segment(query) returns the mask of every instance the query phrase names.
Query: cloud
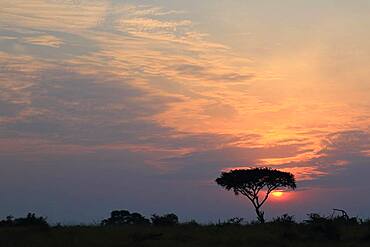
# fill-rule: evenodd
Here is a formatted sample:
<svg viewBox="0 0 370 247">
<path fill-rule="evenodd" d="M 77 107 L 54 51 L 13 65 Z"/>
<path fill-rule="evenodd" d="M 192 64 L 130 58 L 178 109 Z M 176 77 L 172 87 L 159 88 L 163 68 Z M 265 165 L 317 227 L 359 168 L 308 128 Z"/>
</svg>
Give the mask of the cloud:
<svg viewBox="0 0 370 247">
<path fill-rule="evenodd" d="M 352 155 L 357 156 L 368 156 L 370 149 L 370 133 L 365 131 L 359 130 L 347 130 L 345 131 L 337 132 L 329 135 L 324 141 L 325 148 L 319 153 L 326 156 L 326 157 L 343 155 L 344 156 Z"/>
<path fill-rule="evenodd" d="M 20 0 L 16 0 L 11 2 L 3 2 L 1 12 L 1 22 L 9 26 L 26 28 L 31 29 L 39 29 L 57 31 L 76 31 L 94 27 L 98 24 L 100 19 L 104 16 L 107 5 L 106 1 L 69 1 L 55 1 L 33 0 L 25 2 Z"/>
<path fill-rule="evenodd" d="M 370 132 L 359 130 L 348 130 L 345 131 L 334 133 L 328 136 L 327 140 L 324 141 L 325 147 L 318 153 L 322 156 L 318 160 L 318 165 L 327 171 L 328 175 L 329 176 L 321 178 L 324 180 L 328 179 L 329 180 L 334 179 L 338 179 L 337 183 L 332 183 L 332 186 L 336 186 L 340 187 L 341 183 L 345 184 L 349 187 L 354 186 L 357 182 L 361 183 L 365 181 L 363 176 L 365 171 L 370 169 L 367 165 L 370 160 L 369 149 L 370 151 Z M 337 178 L 347 178 L 342 180 Z M 357 176 L 360 179 L 356 179 Z"/>
<path fill-rule="evenodd" d="M 13 103 L 8 101 L 5 101 L 0 99 L 0 118 L 5 116 L 6 117 L 11 117 L 17 115 L 24 107 L 24 105 L 22 104 Z"/>
<path fill-rule="evenodd" d="M 176 167 L 177 169 L 175 173 L 178 178 L 184 176 L 185 179 L 204 179 L 208 180 L 213 178 L 219 174 L 222 170 L 229 169 L 235 169 L 239 167 L 250 167 L 263 166 L 267 165 L 260 160 L 270 158 L 282 158 L 296 156 L 297 154 L 307 152 L 304 149 L 304 145 L 298 144 L 294 144 L 290 145 L 285 145 L 266 147 L 237 147 L 232 145 L 199 151 L 194 151 L 178 156 L 167 158 L 163 161 L 170 167 Z"/>
<path fill-rule="evenodd" d="M 356 183 L 356 176 L 361 177 L 364 171 L 368 169 L 367 163 L 369 162 L 370 158 L 369 154 L 370 144 L 370 136 L 369 132 L 361 130 L 348 130 L 332 133 L 327 135 L 322 142 L 323 146 L 320 150 L 316 152 L 316 156 L 306 160 L 279 165 L 285 169 L 295 171 L 293 170 L 307 167 L 313 170 L 311 176 L 302 181 L 312 180 L 302 184 L 305 186 L 313 186 L 324 187 L 328 186 L 333 187 L 341 187 L 345 184 L 347 185 L 343 187 L 353 187 Z M 347 179 L 341 180 L 341 179 L 347 176 Z"/>
<path fill-rule="evenodd" d="M 58 68 L 58 70 L 44 70 L 40 77 L 33 77 L 33 84 L 25 89 L 30 101 L 26 107 L 38 113 L 32 116 L 21 118 L 14 118 L 14 122 L 2 126 L 4 136 L 12 131 L 16 136 L 31 135 L 36 135 L 46 138 L 56 138 L 60 140 L 77 143 L 88 143 L 92 144 L 118 142 L 120 141 L 133 142 L 134 139 L 138 139 L 136 130 L 140 130 L 140 135 L 149 137 L 167 129 L 145 119 L 165 110 L 168 103 L 176 101 L 176 97 L 158 97 L 133 86 L 124 81 L 112 79 L 103 79 L 105 83 L 99 83 L 102 78 L 82 75 Z"/>
<path fill-rule="evenodd" d="M 54 48 L 58 48 L 65 43 L 63 41 L 59 39 L 54 36 L 50 35 L 44 35 L 42 36 L 26 37 L 22 40 L 25 42 L 29 44 L 45 46 L 48 46 Z"/>
<path fill-rule="evenodd" d="M 115 4 L 111 5 L 106 2 L 47 2 L 35 0 L 27 3 L 27 9 L 18 1 L 5 5 L 3 11 L 9 18 L 14 20 L 7 32 L 16 36 L 22 49 L 16 50 L 6 45 L 2 46 L 5 51 L 2 55 L 6 63 L 2 68 L 5 83 L 3 94 L 8 94 L 8 98 L 28 103 L 27 107 L 2 126 L 4 136 L 14 135 L 21 136 L 39 136 L 43 138 L 56 138 L 65 141 L 94 144 L 100 143 L 119 142 L 123 139 L 127 142 L 133 142 L 133 139 L 152 140 L 164 133 L 176 135 L 176 127 L 163 125 L 158 118 L 176 105 L 194 103 L 202 97 L 212 115 L 211 105 L 206 102 L 210 91 L 218 91 L 226 89 L 222 84 L 214 85 L 215 81 L 242 82 L 250 79 L 249 75 L 234 72 L 234 68 L 219 62 L 223 57 L 230 57 L 228 49 L 222 45 L 205 40 L 206 35 L 196 31 L 189 20 L 171 19 L 178 12 L 150 6 L 138 6 L 123 4 Z M 45 26 L 50 14 L 47 10 L 57 17 L 53 19 L 66 18 L 65 22 L 50 22 Z M 84 16 L 77 19 L 73 14 L 79 12 L 85 12 Z M 140 128 L 140 137 L 134 130 L 133 126 Z M 203 133 L 180 132 L 195 136 Z M 99 17 L 102 21 L 96 22 L 92 15 Z M 4 18 L 2 22 L 9 25 L 8 19 Z M 218 137 L 223 133 L 211 133 Z M 47 48 L 59 48 L 52 51 Z M 173 85 L 169 91 L 169 84 Z"/>
<path fill-rule="evenodd" d="M 163 21 L 153 19 L 145 18 L 134 18 L 136 19 L 122 20 L 121 24 L 122 26 L 121 28 L 125 29 L 129 31 L 140 32 L 156 32 L 156 33 L 162 30 L 167 31 L 174 31 L 176 32 L 179 27 L 189 26 L 192 24 L 191 21 L 185 20 L 175 22 Z"/>
</svg>

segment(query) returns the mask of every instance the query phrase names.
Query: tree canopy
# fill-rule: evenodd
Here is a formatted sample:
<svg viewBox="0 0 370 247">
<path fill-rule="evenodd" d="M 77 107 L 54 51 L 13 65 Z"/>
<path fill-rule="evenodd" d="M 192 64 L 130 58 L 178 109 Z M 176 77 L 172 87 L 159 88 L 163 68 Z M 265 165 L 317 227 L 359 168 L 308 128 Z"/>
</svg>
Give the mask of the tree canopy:
<svg viewBox="0 0 370 247">
<path fill-rule="evenodd" d="M 262 223 L 264 222 L 264 213 L 261 209 L 262 206 L 266 201 L 271 192 L 277 189 L 286 188 L 295 190 L 296 184 L 294 175 L 291 173 L 265 167 L 265 168 L 238 169 L 227 172 L 222 172 L 221 176 L 215 182 L 227 190 L 231 190 L 237 195 L 241 194 L 247 197 L 252 203 L 256 211 L 258 220 Z M 261 197 L 261 192 L 265 193 Z"/>
<path fill-rule="evenodd" d="M 151 220 L 153 225 L 164 226 L 166 226 L 177 225 L 179 222 L 178 216 L 176 214 L 170 213 L 171 214 L 166 214 L 162 216 L 161 216 L 154 214 L 152 215 Z"/>
<path fill-rule="evenodd" d="M 115 210 L 111 212 L 111 214 L 110 218 L 106 219 L 104 219 L 101 223 L 101 225 L 106 226 L 111 226 L 130 225 L 135 225 L 148 224 L 151 222 L 139 213 L 130 213 L 129 211 L 125 210 Z"/>
</svg>

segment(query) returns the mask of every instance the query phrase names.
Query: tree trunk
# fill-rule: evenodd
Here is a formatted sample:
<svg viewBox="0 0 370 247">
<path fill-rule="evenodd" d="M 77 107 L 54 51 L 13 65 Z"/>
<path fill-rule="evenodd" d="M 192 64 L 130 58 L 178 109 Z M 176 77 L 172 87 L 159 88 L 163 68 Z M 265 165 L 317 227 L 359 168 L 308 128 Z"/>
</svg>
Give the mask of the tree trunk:
<svg viewBox="0 0 370 247">
<path fill-rule="evenodd" d="M 258 221 L 262 224 L 265 223 L 264 214 L 264 212 L 258 208 L 256 208 L 256 212 Z"/>
</svg>

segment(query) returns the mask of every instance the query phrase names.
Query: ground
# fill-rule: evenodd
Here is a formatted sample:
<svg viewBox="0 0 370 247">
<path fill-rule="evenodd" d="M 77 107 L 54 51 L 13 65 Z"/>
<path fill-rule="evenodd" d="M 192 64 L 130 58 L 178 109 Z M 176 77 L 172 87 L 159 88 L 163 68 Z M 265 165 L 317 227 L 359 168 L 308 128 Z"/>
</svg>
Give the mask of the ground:
<svg viewBox="0 0 370 247">
<path fill-rule="evenodd" d="M 231 225 L 218 226 L 216 225 L 203 226 L 191 225 L 183 225 L 163 227 L 147 226 L 104 227 L 92 226 L 85 226 L 38 228 L 33 227 L 25 228 L 0 228 L 0 247 L 7 247 L 103 247 L 130 247 L 135 246 L 142 247 L 155 247 L 210 246 L 220 247 L 223 246 L 246 246 L 250 247 L 259 246 L 295 247 L 304 246 L 370 246 L 370 226 L 366 224 L 346 225 L 322 225 L 286 224 L 271 224 L 259 225 L 258 224 L 245 226 Z"/>
</svg>

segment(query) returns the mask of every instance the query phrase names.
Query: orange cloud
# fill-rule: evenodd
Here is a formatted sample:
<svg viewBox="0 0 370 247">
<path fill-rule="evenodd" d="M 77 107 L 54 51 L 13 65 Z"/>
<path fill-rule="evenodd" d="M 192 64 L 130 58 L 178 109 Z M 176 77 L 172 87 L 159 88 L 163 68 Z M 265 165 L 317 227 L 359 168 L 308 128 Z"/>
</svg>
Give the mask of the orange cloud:
<svg viewBox="0 0 370 247">
<path fill-rule="evenodd" d="M 74 141 L 81 146 L 94 144 L 102 148 L 156 151 L 162 150 L 166 155 L 191 158 L 195 151 L 209 151 L 214 154 L 225 149 L 242 160 L 250 160 L 265 165 L 297 164 L 295 168 L 286 168 L 296 173 L 300 180 L 308 180 L 327 174 L 327 170 L 309 164 L 313 160 L 317 160 L 329 154 L 321 150 L 335 148 L 322 142 L 329 134 L 354 129 L 368 131 L 369 121 L 368 88 L 359 83 L 352 88 L 332 81 L 322 70 L 322 61 L 328 58 L 322 47 L 313 42 L 307 42 L 299 51 L 252 58 L 238 52 L 228 45 L 216 41 L 207 33 L 199 31 L 185 13 L 153 6 L 138 6 L 126 4 L 113 5 L 108 1 L 82 1 L 78 4 L 68 1 L 17 0 L 2 3 L 0 22 L 1 27 L 15 32 L 19 36 L 2 38 L 6 42 L 13 42 L 0 53 L 1 72 L 0 98 L 10 104 L 22 104 L 22 109 L 14 110 L 15 114 L 0 116 L 0 124 L 7 126 L 6 133 L 10 135 L 26 132 L 29 138 L 40 135 L 44 138 L 57 139 L 61 142 Z M 366 72 L 356 70 L 356 79 L 368 80 Z M 50 57 L 49 48 L 63 48 L 55 50 L 56 58 Z M 163 136 L 172 141 L 169 145 Z M 47 133 L 48 125 L 53 131 Z M 162 162 L 160 158 L 151 163 Z M 133 127 L 140 126 L 138 132 Z M 366 155 L 370 150 L 362 150 Z"/>
</svg>

